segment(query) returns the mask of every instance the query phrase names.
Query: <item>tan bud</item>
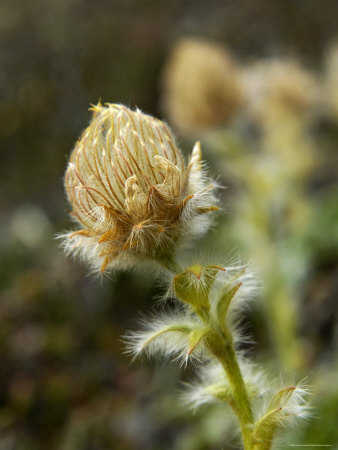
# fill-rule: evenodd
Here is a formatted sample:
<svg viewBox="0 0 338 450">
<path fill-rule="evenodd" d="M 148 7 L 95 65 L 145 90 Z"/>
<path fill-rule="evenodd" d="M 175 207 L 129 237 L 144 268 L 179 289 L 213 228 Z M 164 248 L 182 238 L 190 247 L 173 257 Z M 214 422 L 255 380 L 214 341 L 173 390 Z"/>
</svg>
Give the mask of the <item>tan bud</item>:
<svg viewBox="0 0 338 450">
<path fill-rule="evenodd" d="M 272 59 L 257 63 L 242 70 L 243 85 L 245 89 L 249 108 L 254 115 L 261 120 L 268 120 L 278 118 L 280 114 L 288 114 L 301 115 L 307 112 L 311 106 L 315 104 L 318 99 L 318 86 L 314 75 L 305 69 L 296 61 L 289 59 L 282 60 Z"/>
<path fill-rule="evenodd" d="M 181 39 L 173 49 L 164 72 L 163 83 L 164 88 L 163 101 L 164 108 L 171 122 L 179 129 L 185 132 L 198 132 L 219 126 L 233 118 L 242 104 L 243 98 L 238 71 L 231 57 L 224 48 L 214 43 L 199 39 Z"/>
<path fill-rule="evenodd" d="M 169 255 L 174 251 L 174 246 L 180 237 L 190 232 L 196 233 L 202 214 L 213 209 L 209 203 L 214 201 L 213 184 L 207 187 L 200 160 L 201 154 L 198 144 L 194 151 L 192 159 L 186 164 L 171 132 L 164 122 L 138 111 L 133 111 L 122 105 L 110 104 L 104 107 L 99 104 L 94 107 L 94 116 L 89 126 L 83 133 L 72 152 L 65 177 L 65 185 L 68 197 L 72 207 L 72 214 L 83 228 L 66 236 L 66 247 L 69 252 L 79 253 L 102 271 L 114 263 L 129 264 L 135 256 L 156 259 Z M 202 223 L 206 225 L 206 220 L 202 218 Z"/>
</svg>

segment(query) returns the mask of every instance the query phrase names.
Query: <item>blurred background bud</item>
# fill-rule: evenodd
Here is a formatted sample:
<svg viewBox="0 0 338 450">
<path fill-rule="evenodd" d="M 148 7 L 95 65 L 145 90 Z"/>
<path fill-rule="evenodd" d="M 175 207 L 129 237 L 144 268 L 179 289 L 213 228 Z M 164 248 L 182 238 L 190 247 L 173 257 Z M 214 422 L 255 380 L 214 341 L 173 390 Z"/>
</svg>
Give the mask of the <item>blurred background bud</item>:
<svg viewBox="0 0 338 450">
<path fill-rule="evenodd" d="M 301 115 L 307 114 L 310 108 L 312 108 L 318 99 L 318 86 L 315 76 L 304 68 L 298 61 L 290 59 L 272 59 L 258 62 L 244 68 L 241 75 L 250 114 L 254 114 L 259 121 L 267 121 L 272 120 L 278 117 L 282 114 Z"/>
<path fill-rule="evenodd" d="M 51 227 L 49 220 L 42 209 L 39 206 L 35 205 L 24 204 L 17 208 L 11 219 L 10 232 L 12 238 L 33 249 L 44 243 L 50 237 Z"/>
<path fill-rule="evenodd" d="M 243 102 L 243 94 L 237 67 L 230 53 L 220 45 L 207 40 L 186 38 L 178 41 L 173 48 L 163 74 L 163 81 L 164 91 L 162 100 L 163 108 L 166 112 L 171 123 L 184 132 L 194 133 L 219 126 L 231 120 L 239 110 Z"/>
</svg>

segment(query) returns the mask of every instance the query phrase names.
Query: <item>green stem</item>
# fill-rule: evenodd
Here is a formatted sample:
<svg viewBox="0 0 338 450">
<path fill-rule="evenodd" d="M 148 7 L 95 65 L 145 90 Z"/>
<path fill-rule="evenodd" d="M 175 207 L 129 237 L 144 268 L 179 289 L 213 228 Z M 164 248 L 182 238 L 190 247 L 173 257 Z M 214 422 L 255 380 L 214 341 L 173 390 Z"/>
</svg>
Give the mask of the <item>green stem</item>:
<svg viewBox="0 0 338 450">
<path fill-rule="evenodd" d="M 270 450 L 272 445 L 272 441 L 268 442 L 258 442 L 253 445 L 252 450 Z"/>
<path fill-rule="evenodd" d="M 237 359 L 236 353 L 234 348 L 232 336 L 225 324 L 221 324 L 212 318 L 210 311 L 210 304 L 208 300 L 206 304 L 201 305 L 197 300 L 194 305 L 189 298 L 187 301 L 196 313 L 210 330 L 207 340 L 208 347 L 213 354 L 221 364 L 229 381 L 232 392 L 232 400 L 230 404 L 238 418 L 243 438 L 244 450 L 252 450 L 252 442 L 253 416 L 247 391 Z M 178 264 L 172 258 L 167 256 L 160 261 L 161 265 L 175 273 L 176 270 L 181 272 Z M 180 297 L 184 302 L 184 299 L 181 291 Z M 204 289 L 203 282 L 200 287 Z"/>
<path fill-rule="evenodd" d="M 237 359 L 231 335 L 229 331 L 226 327 L 222 327 L 222 332 L 216 332 L 209 341 L 209 348 L 221 364 L 226 374 L 232 389 L 233 397 L 233 404 L 231 405 L 238 418 L 240 424 L 244 447 L 245 450 L 251 450 L 252 447 L 251 436 L 253 425 L 253 416 L 248 395 L 242 375 Z"/>
</svg>

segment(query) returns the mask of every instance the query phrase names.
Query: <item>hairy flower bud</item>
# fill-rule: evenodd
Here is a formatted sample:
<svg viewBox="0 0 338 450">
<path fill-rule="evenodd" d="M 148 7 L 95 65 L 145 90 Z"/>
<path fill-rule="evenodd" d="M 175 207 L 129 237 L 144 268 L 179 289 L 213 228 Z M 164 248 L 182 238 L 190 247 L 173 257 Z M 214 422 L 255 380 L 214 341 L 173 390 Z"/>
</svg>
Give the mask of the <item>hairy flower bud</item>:
<svg viewBox="0 0 338 450">
<path fill-rule="evenodd" d="M 107 268 L 117 264 L 130 265 L 137 256 L 159 260 L 166 258 L 173 253 L 175 244 L 182 235 L 204 231 L 209 221 L 204 214 L 217 208 L 209 204 L 215 201 L 213 192 L 214 184 L 208 185 L 203 174 L 199 142 L 195 146 L 187 167 L 171 132 L 163 122 L 139 111 L 133 111 L 122 105 L 109 104 L 105 107 L 99 104 L 93 108 L 94 114 L 92 121 L 77 143 L 72 153 L 65 176 L 65 185 L 69 200 L 73 209 L 71 213 L 82 227 L 79 231 L 65 235 L 65 248 L 72 253 L 78 253 L 96 268 L 100 267 L 102 272 Z"/>
</svg>

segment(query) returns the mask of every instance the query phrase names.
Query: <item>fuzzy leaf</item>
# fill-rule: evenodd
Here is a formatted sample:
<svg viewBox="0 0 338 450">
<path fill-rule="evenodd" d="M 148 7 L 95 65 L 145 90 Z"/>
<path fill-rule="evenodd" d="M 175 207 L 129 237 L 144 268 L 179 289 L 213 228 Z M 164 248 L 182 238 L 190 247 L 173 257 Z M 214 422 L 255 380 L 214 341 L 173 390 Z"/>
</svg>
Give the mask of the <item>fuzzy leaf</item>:
<svg viewBox="0 0 338 450">
<path fill-rule="evenodd" d="M 189 344 L 188 355 L 190 355 L 195 350 L 198 345 L 205 337 L 209 332 L 209 328 L 198 328 L 196 329 L 191 331 L 189 335 Z"/>
<path fill-rule="evenodd" d="M 203 274 L 205 286 L 209 296 L 209 293 L 214 283 L 216 276 L 217 275 L 219 271 L 226 271 L 223 267 L 215 265 L 207 265 L 204 269 Z"/>
<path fill-rule="evenodd" d="M 269 405 L 269 410 L 284 407 L 286 404 L 291 398 L 296 388 L 295 386 L 289 386 L 291 387 L 286 387 L 278 391 L 272 398 Z"/>
<path fill-rule="evenodd" d="M 223 402 L 226 402 L 230 404 L 233 402 L 233 398 L 232 393 L 230 386 L 226 385 L 222 383 L 215 383 L 205 388 L 205 391 L 210 395 L 219 400 Z"/>
<path fill-rule="evenodd" d="M 210 309 L 209 296 L 210 291 L 219 270 L 224 270 L 221 266 L 209 265 L 204 267 L 200 265 L 195 265 L 190 267 L 189 267 L 175 277 L 174 278 L 173 284 L 176 295 L 182 301 L 190 304 L 195 310 L 200 311 L 202 310 L 207 311 Z"/>
<path fill-rule="evenodd" d="M 264 416 L 259 419 L 256 423 L 253 431 L 252 438 L 254 444 L 261 444 L 259 448 L 265 449 L 269 449 L 275 433 L 276 429 L 281 425 L 280 420 L 281 422 L 282 413 L 281 415 L 282 408 L 278 408 L 273 410 L 269 410 Z M 264 443 L 266 447 L 262 445 Z"/>
<path fill-rule="evenodd" d="M 272 442 L 276 430 L 284 425 L 285 422 L 293 412 L 287 410 L 286 407 L 296 389 L 295 385 L 290 387 L 287 387 L 280 390 L 272 397 L 267 412 L 256 422 L 253 433 L 253 438 L 254 442 L 258 442 L 268 444 Z"/>
<path fill-rule="evenodd" d="M 217 306 L 217 316 L 219 321 L 222 325 L 225 321 L 226 315 L 231 301 L 237 292 L 240 287 L 241 287 L 242 283 L 239 282 L 237 283 L 231 287 L 225 290 L 218 301 Z"/>
<path fill-rule="evenodd" d="M 169 332 L 179 332 L 183 334 L 189 335 L 190 332 L 191 334 L 192 328 L 187 325 L 183 324 L 181 325 L 177 324 L 179 325 L 171 325 L 164 328 L 156 332 L 151 336 L 142 344 L 142 348 L 144 348 L 157 338 L 162 335 Z"/>
</svg>

